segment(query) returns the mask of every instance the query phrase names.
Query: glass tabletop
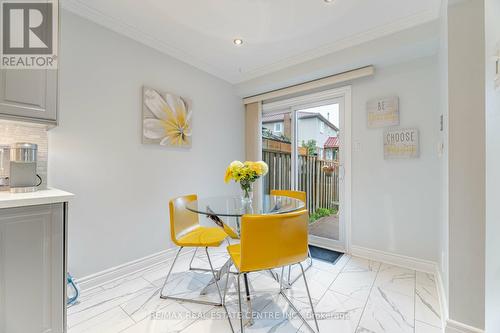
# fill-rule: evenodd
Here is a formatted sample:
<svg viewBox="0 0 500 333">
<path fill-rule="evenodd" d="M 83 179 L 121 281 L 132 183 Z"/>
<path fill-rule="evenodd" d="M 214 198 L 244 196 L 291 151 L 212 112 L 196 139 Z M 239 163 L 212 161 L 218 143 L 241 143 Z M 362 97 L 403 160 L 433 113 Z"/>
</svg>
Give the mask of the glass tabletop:
<svg viewBox="0 0 500 333">
<path fill-rule="evenodd" d="M 239 217 L 245 214 L 260 214 L 264 215 L 288 213 L 302 209 L 306 206 L 301 200 L 283 196 L 264 195 L 264 201 L 254 199 L 251 203 L 244 203 L 240 196 L 227 196 L 200 198 L 187 204 L 186 208 L 191 211 L 201 214 L 208 215 Z"/>
</svg>

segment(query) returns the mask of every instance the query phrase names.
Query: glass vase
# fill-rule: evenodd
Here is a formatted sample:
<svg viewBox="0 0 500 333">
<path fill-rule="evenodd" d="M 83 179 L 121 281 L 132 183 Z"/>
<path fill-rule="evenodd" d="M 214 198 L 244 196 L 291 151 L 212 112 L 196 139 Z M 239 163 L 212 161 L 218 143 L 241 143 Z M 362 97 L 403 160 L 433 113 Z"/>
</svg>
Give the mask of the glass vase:
<svg viewBox="0 0 500 333">
<path fill-rule="evenodd" d="M 240 184 L 242 192 L 241 193 L 241 200 L 244 205 L 250 204 L 252 203 L 253 195 L 253 184 L 251 183 L 242 183 Z"/>
</svg>

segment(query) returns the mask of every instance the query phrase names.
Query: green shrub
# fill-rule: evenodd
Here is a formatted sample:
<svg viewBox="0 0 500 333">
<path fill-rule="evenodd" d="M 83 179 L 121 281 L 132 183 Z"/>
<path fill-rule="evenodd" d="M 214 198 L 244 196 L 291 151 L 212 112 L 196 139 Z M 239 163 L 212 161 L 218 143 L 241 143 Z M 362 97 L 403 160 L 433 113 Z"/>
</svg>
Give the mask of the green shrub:
<svg viewBox="0 0 500 333">
<path fill-rule="evenodd" d="M 330 210 L 326 208 L 318 208 L 315 212 L 319 217 L 323 217 L 331 215 L 330 214 Z"/>
<path fill-rule="evenodd" d="M 336 213 L 336 209 L 318 208 L 315 212 L 310 215 L 310 222 L 313 222 L 323 217 L 329 216 Z M 333 213 L 333 210 L 335 210 L 335 213 Z"/>
</svg>

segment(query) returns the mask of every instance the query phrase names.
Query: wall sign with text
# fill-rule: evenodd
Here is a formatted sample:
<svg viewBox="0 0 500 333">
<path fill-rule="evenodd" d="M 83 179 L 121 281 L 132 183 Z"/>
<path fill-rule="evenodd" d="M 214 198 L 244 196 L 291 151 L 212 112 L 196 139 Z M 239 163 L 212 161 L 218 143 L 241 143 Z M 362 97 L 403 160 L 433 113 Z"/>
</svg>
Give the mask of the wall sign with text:
<svg viewBox="0 0 500 333">
<path fill-rule="evenodd" d="M 384 159 L 400 159 L 419 158 L 419 132 L 417 128 L 392 128 L 384 131 Z"/>
<path fill-rule="evenodd" d="M 400 122 L 399 115 L 399 99 L 396 95 L 392 97 L 374 99 L 367 102 L 367 110 L 368 128 L 376 128 L 394 126 L 398 126 Z"/>
</svg>

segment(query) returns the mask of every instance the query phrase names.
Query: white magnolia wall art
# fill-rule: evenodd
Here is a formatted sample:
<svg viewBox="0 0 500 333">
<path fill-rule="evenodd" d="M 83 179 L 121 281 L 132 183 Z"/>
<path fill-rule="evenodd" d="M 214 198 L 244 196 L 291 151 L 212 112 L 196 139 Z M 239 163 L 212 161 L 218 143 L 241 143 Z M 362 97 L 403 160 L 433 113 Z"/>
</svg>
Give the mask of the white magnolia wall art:
<svg viewBox="0 0 500 333">
<path fill-rule="evenodd" d="M 162 146 L 191 147 L 192 141 L 192 112 L 189 108 L 188 104 L 179 96 L 169 93 L 161 93 L 154 89 L 147 87 L 143 87 L 143 137 L 142 142 L 146 144 L 158 144 Z"/>
</svg>

